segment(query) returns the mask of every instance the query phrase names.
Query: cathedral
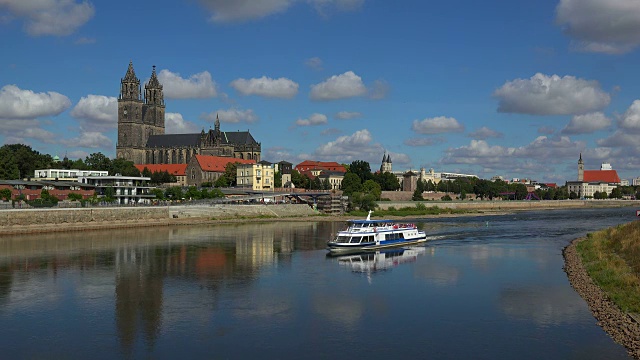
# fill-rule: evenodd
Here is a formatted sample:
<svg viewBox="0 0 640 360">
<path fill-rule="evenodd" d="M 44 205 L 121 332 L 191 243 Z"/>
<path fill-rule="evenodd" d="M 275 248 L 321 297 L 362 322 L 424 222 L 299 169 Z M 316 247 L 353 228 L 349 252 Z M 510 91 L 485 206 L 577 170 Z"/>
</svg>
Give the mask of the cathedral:
<svg viewBox="0 0 640 360">
<path fill-rule="evenodd" d="M 165 134 L 165 106 L 163 94 L 163 87 L 158 80 L 154 66 L 149 82 L 145 84 L 144 95 L 142 95 L 140 80 L 136 77 L 132 62 L 130 62 L 125 77 L 121 79 L 120 93 L 118 99 L 118 137 L 116 147 L 116 157 L 132 161 L 136 164 L 186 164 L 195 154 L 229 157 L 261 161 L 261 144 L 255 140 L 249 131 L 224 132 L 220 130 L 220 120 L 216 117 L 214 128 L 207 132 L 203 129 L 200 133 L 186 134 Z"/>
</svg>

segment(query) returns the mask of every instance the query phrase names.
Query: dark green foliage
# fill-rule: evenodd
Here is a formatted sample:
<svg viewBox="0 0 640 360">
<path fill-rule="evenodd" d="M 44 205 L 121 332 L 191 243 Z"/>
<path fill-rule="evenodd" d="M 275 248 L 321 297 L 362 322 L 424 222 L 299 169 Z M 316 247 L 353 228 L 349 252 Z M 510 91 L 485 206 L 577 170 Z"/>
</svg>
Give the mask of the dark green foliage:
<svg viewBox="0 0 640 360">
<path fill-rule="evenodd" d="M 49 154 L 41 154 L 33 149 L 29 146 L 21 144 L 11 144 L 0 147 L 0 179 L 20 179 L 33 177 L 35 169 L 42 169 L 52 167 L 53 159 Z"/>
<path fill-rule="evenodd" d="M 83 198 L 84 197 L 80 194 L 76 193 L 69 193 L 67 197 L 68 200 L 75 201 L 81 201 Z"/>
<path fill-rule="evenodd" d="M 7 201 L 11 200 L 12 195 L 12 191 L 11 190 L 7 188 L 2 188 L 4 189 L 0 189 L 0 199 Z"/>
<path fill-rule="evenodd" d="M 341 183 L 341 188 L 344 194 L 348 196 L 355 192 L 360 192 L 362 188 L 361 180 L 355 173 L 347 172 L 344 177 Z"/>
<path fill-rule="evenodd" d="M 133 176 L 137 177 L 141 175 L 140 171 L 135 167 L 133 161 L 129 161 L 122 158 L 118 158 L 111 161 L 110 166 L 108 170 L 110 175 L 120 174 L 123 176 Z"/>
<path fill-rule="evenodd" d="M 360 179 L 362 183 L 368 180 L 373 179 L 373 175 L 371 171 L 370 165 L 368 162 L 361 160 L 355 160 L 350 164 L 348 172 L 357 175 Z"/>
</svg>

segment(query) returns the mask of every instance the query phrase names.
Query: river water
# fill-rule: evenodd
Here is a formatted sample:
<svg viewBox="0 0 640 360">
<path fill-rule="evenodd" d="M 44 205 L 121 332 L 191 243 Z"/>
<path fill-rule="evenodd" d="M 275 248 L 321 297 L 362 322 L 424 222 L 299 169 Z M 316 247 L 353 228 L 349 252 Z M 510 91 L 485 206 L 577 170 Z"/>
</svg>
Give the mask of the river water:
<svg viewBox="0 0 640 360">
<path fill-rule="evenodd" d="M 571 287 L 563 270 L 562 249 L 573 239 L 592 231 L 636 220 L 634 208 L 522 212 L 509 215 L 427 219 L 416 222 L 430 235 L 426 245 L 380 254 L 340 257 L 328 257 L 324 242 L 345 225 L 341 222 L 290 222 L 186 227 L 168 227 L 0 237 L 0 357 L 4 359 L 38 359 L 42 358 L 97 359 L 141 358 L 146 359 L 236 359 L 259 358 L 295 359 L 358 358 L 375 359 L 404 358 L 469 359 L 628 359 L 624 348 L 616 344 L 598 327 L 586 304 Z"/>
</svg>

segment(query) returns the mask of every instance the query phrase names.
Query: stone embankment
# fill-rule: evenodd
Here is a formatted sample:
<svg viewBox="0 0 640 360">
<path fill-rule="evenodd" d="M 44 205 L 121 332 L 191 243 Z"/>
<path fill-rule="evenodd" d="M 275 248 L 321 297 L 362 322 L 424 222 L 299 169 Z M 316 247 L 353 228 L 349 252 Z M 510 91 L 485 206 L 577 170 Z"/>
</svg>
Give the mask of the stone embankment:
<svg viewBox="0 0 640 360">
<path fill-rule="evenodd" d="M 256 218 L 290 218 L 294 217 L 303 218 L 319 214 L 305 204 L 251 205 L 226 205 L 195 205 L 173 206 L 133 207 L 52 209 L 18 209 L 0 210 L 0 234 L 12 234 L 69 231 L 79 231 L 95 229 L 136 227 L 170 225 L 200 224 Z"/>
<path fill-rule="evenodd" d="M 420 203 L 427 207 L 432 207 L 436 206 L 440 208 L 486 211 L 532 210 L 571 208 L 589 208 L 612 207 L 640 206 L 640 201 L 636 200 L 569 200 L 519 201 L 497 200 L 499 201 L 477 200 L 475 201 L 426 201 Z M 408 201 L 378 201 L 380 209 L 387 209 L 392 206 L 398 209 L 405 207 L 415 207 L 418 202 Z"/>
<path fill-rule="evenodd" d="M 601 327 L 618 343 L 626 347 L 628 354 L 636 359 L 640 359 L 640 324 L 630 315 L 620 310 L 593 281 L 589 276 L 581 261 L 580 257 L 576 249 L 576 244 L 584 239 L 577 239 L 564 249 L 563 253 L 565 260 L 565 271 L 572 286 L 587 303 L 591 311 Z"/>
</svg>

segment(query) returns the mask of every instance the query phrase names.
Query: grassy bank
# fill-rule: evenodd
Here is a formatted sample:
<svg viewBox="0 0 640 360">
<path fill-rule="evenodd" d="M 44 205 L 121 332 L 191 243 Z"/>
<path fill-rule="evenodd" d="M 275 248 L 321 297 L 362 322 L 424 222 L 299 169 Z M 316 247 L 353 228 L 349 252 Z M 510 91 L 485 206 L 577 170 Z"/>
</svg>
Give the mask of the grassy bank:
<svg viewBox="0 0 640 360">
<path fill-rule="evenodd" d="M 430 215 L 453 214 L 459 214 L 478 213 L 477 210 L 445 208 L 440 208 L 437 206 L 427 207 L 422 203 L 417 203 L 415 206 L 409 207 L 396 208 L 392 206 L 387 209 L 383 210 L 382 209 L 374 211 L 375 217 L 378 218 L 388 216 L 396 216 L 401 217 Z M 367 211 L 353 211 L 348 214 L 355 217 L 366 217 L 368 213 Z"/>
<path fill-rule="evenodd" d="M 622 311 L 629 313 L 640 313 L 640 220 L 627 224 L 588 234 L 587 239 L 577 244 L 577 250 L 589 275 L 593 280 Z"/>
</svg>

